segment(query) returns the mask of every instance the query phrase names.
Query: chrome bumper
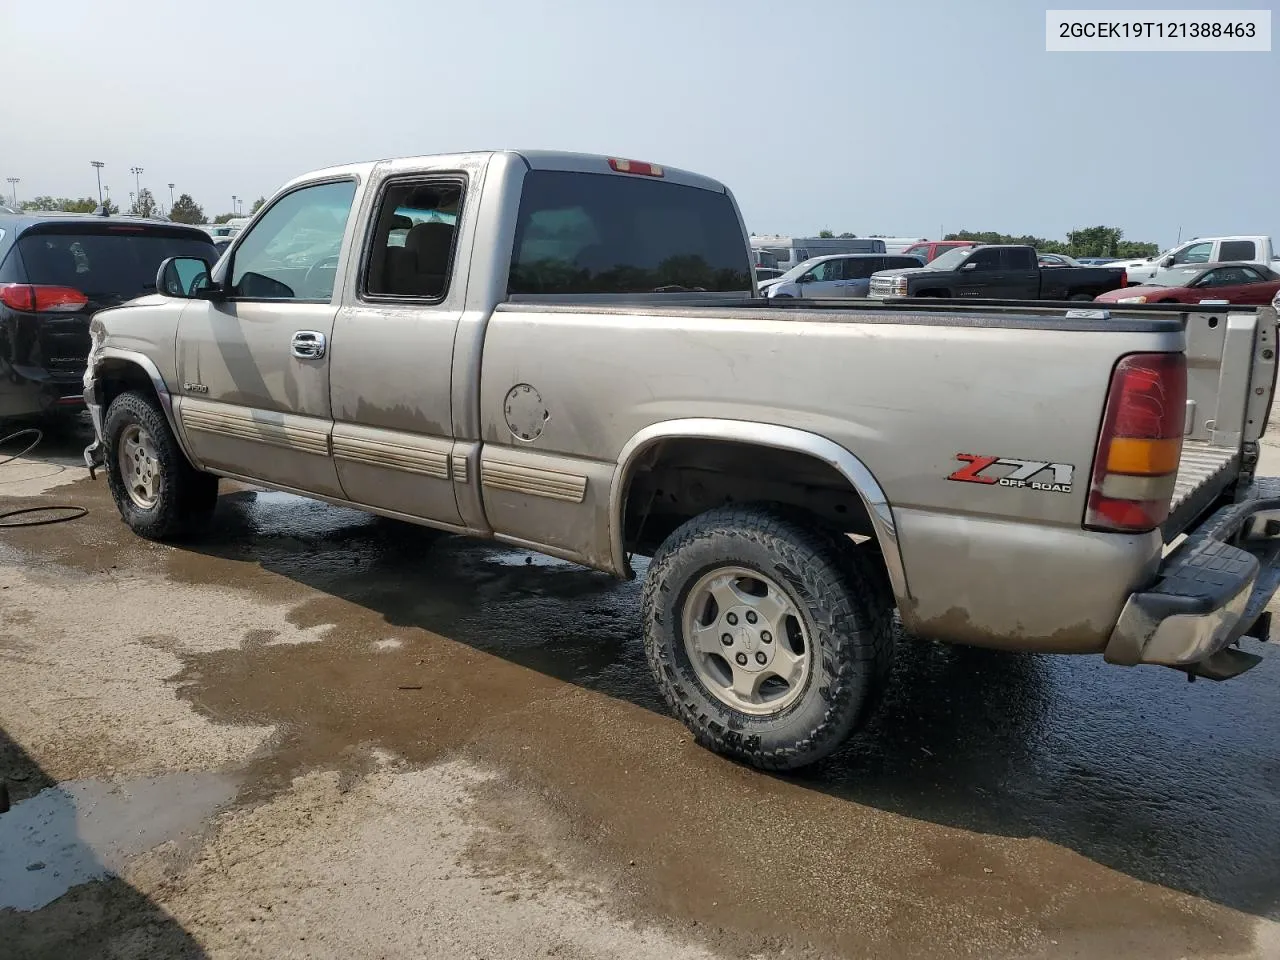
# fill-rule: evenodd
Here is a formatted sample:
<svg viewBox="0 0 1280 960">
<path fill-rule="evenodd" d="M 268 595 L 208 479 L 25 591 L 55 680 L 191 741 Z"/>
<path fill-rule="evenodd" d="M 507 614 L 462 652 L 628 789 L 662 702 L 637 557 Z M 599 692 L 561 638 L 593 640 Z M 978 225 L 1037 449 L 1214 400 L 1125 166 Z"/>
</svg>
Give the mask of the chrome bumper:
<svg viewBox="0 0 1280 960">
<path fill-rule="evenodd" d="M 1104 653 L 1109 662 L 1127 665 L 1159 664 L 1187 670 L 1193 674 L 1223 678 L 1245 670 L 1210 662 L 1234 642 L 1268 621 L 1263 612 L 1280 585 L 1280 477 L 1255 480 L 1244 500 L 1221 509 L 1193 531 L 1162 563 L 1153 586 L 1129 596 Z"/>
</svg>

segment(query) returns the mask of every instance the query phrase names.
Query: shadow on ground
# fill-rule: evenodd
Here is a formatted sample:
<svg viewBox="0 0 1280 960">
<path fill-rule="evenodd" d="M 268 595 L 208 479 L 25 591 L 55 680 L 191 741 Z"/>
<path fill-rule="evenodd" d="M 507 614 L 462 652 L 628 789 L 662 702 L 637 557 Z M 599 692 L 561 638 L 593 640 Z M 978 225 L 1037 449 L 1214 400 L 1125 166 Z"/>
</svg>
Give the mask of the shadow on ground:
<svg viewBox="0 0 1280 960">
<path fill-rule="evenodd" d="M 39 765 L 0 728 L 0 783 L 6 784 L 11 808 L 0 814 L 0 955 L 27 960 L 93 960 L 97 958 L 197 960 L 207 955 L 183 928 L 155 902 L 121 879 L 111 875 L 70 886 L 57 874 L 71 862 L 82 872 L 106 874 L 92 849 L 80 839 L 76 807 Z M 41 811 L 37 817 L 26 816 L 37 805 Z"/>
<path fill-rule="evenodd" d="M 1003 837 L 1039 837 L 1135 878 L 1192 894 L 1259 916 L 1280 918 L 1280 750 L 1276 652 L 1254 672 L 1228 684 L 1189 683 L 1173 671 L 1110 668 L 1098 658 L 1014 656 L 905 640 L 901 642 L 891 690 L 872 724 L 835 756 L 803 774 L 779 779 L 825 795 L 942 825 Z M 449 537 L 280 494 L 241 492 L 223 496 L 212 537 L 186 549 L 290 577 L 331 597 L 297 613 L 302 625 L 331 624 L 333 633 L 366 643 L 392 628 L 419 628 L 456 642 L 475 653 L 416 660 L 426 694 L 400 691 L 396 679 L 360 646 L 351 660 L 321 642 L 322 652 L 248 643 L 237 667 L 196 658 L 181 681 L 194 704 L 222 720 L 233 715 L 301 730 L 346 723 L 350 729 L 295 756 L 297 763 L 323 762 L 322 754 L 351 733 L 409 751 L 435 737 L 431 725 L 501 724 L 503 711 L 554 693 L 561 681 L 663 714 L 639 646 L 637 585 L 546 558 Z M 368 669 L 387 694 L 367 703 L 358 693 Z M 410 744 L 404 732 L 413 710 L 421 710 L 422 732 Z M 525 668 L 516 687 L 489 657 Z M 192 555 L 180 553 L 175 568 L 180 579 Z"/>
</svg>

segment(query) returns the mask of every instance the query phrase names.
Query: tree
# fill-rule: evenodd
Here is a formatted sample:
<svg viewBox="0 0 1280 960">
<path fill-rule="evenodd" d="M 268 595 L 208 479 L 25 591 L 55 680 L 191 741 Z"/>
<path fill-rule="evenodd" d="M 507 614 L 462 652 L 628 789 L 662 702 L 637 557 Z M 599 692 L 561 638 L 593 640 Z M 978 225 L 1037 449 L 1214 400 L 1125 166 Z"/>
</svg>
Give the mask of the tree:
<svg viewBox="0 0 1280 960">
<path fill-rule="evenodd" d="M 834 238 L 835 234 L 831 230 L 823 229 L 818 234 L 819 238 L 827 239 Z"/>
<path fill-rule="evenodd" d="M 142 188 L 129 212 L 133 215 L 143 217 L 153 217 L 157 215 L 159 211 L 158 207 L 149 189 L 150 188 Z"/>
<path fill-rule="evenodd" d="M 58 202 L 58 209 L 65 212 L 82 213 L 92 213 L 97 209 L 99 205 L 96 199 L 89 197 L 74 199 L 61 198 Z"/>
<path fill-rule="evenodd" d="M 1121 257 L 1125 258 L 1154 255 L 1159 252 L 1158 244 L 1123 240 L 1123 230 L 1102 225 L 1069 232 L 1066 243 L 1028 235 L 1014 236 L 992 232 L 959 231 L 945 236 L 946 240 L 976 240 L 983 243 L 1031 245 L 1042 253 L 1055 253 L 1083 257 Z"/>
<path fill-rule="evenodd" d="M 234 213 L 224 213 L 216 216 L 213 223 L 218 224 L 223 224 L 238 216 Z"/>
<path fill-rule="evenodd" d="M 250 215 L 256 214 L 261 207 L 265 205 L 267 199 L 263 196 L 260 196 L 253 204 L 251 208 Z"/>
<path fill-rule="evenodd" d="M 39 196 L 34 198 L 21 201 L 20 205 L 22 210 L 27 211 L 55 211 L 59 209 L 57 200 L 50 196 Z"/>
<path fill-rule="evenodd" d="M 856 234 L 849 232 L 843 232 L 838 236 L 843 239 L 857 238 Z"/>
<path fill-rule="evenodd" d="M 170 220 L 175 222 L 191 224 L 203 224 L 205 220 L 205 215 L 203 210 L 188 193 L 183 193 L 175 201 L 169 213 Z"/>
</svg>

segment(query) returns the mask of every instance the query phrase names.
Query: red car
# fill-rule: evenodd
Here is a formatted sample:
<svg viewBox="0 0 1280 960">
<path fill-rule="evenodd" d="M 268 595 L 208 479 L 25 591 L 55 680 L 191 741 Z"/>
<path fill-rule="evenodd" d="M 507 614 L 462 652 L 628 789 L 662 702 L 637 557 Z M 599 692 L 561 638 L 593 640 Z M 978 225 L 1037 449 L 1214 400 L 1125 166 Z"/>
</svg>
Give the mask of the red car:
<svg viewBox="0 0 1280 960">
<path fill-rule="evenodd" d="M 1155 277 L 1147 284 L 1113 290 L 1095 297 L 1095 301 L 1111 303 L 1180 303 L 1195 304 L 1205 300 L 1225 301 L 1232 304 L 1269 305 L 1280 290 L 1280 275 L 1267 267 L 1254 263 L 1219 263 L 1215 264 L 1191 264 L 1158 271 Z"/>
<path fill-rule="evenodd" d="M 952 249 L 959 248 L 967 248 L 981 245 L 980 241 L 964 240 L 946 240 L 942 241 L 920 241 L 901 252 L 905 255 L 918 256 L 927 264 L 940 255 Z"/>
</svg>

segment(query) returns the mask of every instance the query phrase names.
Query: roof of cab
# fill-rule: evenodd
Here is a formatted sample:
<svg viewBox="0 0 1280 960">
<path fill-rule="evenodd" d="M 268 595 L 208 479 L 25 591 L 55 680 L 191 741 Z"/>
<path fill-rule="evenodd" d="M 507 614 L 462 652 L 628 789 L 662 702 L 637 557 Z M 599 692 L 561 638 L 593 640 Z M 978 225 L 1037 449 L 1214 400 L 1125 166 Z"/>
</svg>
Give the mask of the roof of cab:
<svg viewBox="0 0 1280 960">
<path fill-rule="evenodd" d="M 609 165 L 610 155 L 536 150 L 489 150 L 485 151 L 461 151 L 456 153 L 383 158 L 379 160 L 345 164 L 312 171 L 288 181 L 282 189 L 313 180 L 355 176 L 359 178 L 367 177 L 378 165 L 392 161 L 412 165 L 414 161 L 433 162 L 443 156 L 473 158 L 502 155 L 521 158 L 532 170 L 555 170 L 602 174 L 627 177 L 638 175 L 614 172 Z M 724 184 L 711 178 L 682 169 L 656 163 L 663 171 L 662 179 L 673 183 L 721 192 L 728 192 Z"/>
</svg>

